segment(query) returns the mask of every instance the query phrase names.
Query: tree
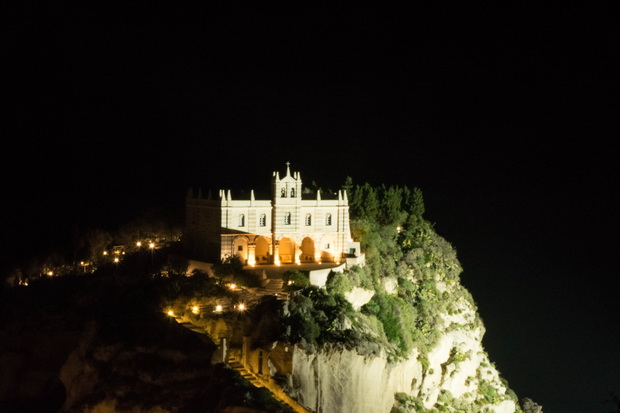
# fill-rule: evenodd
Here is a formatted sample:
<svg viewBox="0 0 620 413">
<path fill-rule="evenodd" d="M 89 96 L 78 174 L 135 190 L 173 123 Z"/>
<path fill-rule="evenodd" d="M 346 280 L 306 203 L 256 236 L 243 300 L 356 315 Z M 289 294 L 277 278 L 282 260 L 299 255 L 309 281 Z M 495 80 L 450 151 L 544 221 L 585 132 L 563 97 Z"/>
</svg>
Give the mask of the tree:
<svg viewBox="0 0 620 413">
<path fill-rule="evenodd" d="M 542 413 L 542 406 L 539 405 L 530 399 L 525 397 L 522 401 L 522 409 L 524 413 Z"/>
<path fill-rule="evenodd" d="M 163 268 L 164 270 L 168 271 L 168 275 L 175 275 L 182 276 L 186 275 L 189 264 L 189 260 L 181 256 L 173 254 L 168 254 L 167 261 Z"/>
<path fill-rule="evenodd" d="M 89 231 L 84 235 L 86 243 L 88 247 L 89 253 L 89 259 L 97 263 L 101 260 L 103 253 L 111 243 L 113 239 L 111 235 L 106 231 L 99 229 L 94 229 Z"/>
<path fill-rule="evenodd" d="M 236 275 L 240 274 L 243 270 L 243 265 L 239 257 L 235 255 L 236 256 L 228 256 L 224 258 L 219 262 L 214 264 L 213 265 L 212 269 L 215 276 L 221 284 L 224 279 L 229 278 L 234 279 Z"/>
<path fill-rule="evenodd" d="M 351 177 L 347 176 L 343 185 L 342 186 L 342 190 L 345 191 L 348 199 L 351 199 L 353 195 L 352 190 L 353 192 L 353 181 Z"/>
</svg>

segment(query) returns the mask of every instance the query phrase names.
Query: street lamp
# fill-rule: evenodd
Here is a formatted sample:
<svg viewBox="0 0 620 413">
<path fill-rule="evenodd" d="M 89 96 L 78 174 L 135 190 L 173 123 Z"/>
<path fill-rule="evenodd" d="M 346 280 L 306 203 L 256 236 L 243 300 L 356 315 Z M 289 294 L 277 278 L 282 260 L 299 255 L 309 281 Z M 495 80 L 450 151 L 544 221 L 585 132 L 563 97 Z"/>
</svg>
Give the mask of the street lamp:
<svg viewBox="0 0 620 413">
<path fill-rule="evenodd" d="M 151 267 L 153 264 L 153 253 L 155 246 L 156 245 L 152 242 L 150 242 L 148 246 L 151 252 Z"/>
</svg>

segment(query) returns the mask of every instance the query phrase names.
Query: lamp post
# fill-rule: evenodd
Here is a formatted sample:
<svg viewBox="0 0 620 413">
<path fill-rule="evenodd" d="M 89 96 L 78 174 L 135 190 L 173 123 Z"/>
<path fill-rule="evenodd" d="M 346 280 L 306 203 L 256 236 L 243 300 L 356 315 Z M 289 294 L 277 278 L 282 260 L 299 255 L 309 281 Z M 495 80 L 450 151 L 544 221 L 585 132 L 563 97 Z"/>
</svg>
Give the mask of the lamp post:
<svg viewBox="0 0 620 413">
<path fill-rule="evenodd" d="M 153 265 L 153 253 L 155 246 L 154 242 L 150 242 L 148 246 L 151 254 L 151 268 Z"/>
</svg>

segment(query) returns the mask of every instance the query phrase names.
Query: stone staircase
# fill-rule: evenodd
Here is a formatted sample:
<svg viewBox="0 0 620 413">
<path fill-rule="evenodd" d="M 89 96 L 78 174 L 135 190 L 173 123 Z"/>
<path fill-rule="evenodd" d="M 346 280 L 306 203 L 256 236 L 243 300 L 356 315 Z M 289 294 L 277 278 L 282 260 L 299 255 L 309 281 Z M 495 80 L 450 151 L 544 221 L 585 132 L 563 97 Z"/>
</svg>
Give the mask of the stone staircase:
<svg viewBox="0 0 620 413">
<path fill-rule="evenodd" d="M 268 279 L 265 287 L 261 289 L 261 295 L 272 295 L 276 296 L 280 300 L 284 300 L 288 298 L 288 293 L 283 292 L 283 285 L 284 283 L 282 279 Z"/>
<path fill-rule="evenodd" d="M 242 377 L 253 385 L 258 388 L 264 387 L 264 386 L 261 380 L 251 372 L 245 368 L 239 359 L 233 356 L 228 358 L 228 365 L 240 373 Z"/>
<path fill-rule="evenodd" d="M 242 377 L 254 386 L 258 388 L 265 388 L 270 391 L 273 397 L 292 408 L 297 413 L 310 413 L 306 409 L 289 396 L 278 386 L 268 380 L 266 382 L 262 380 L 246 368 L 238 358 L 238 356 L 228 356 L 227 365 L 239 372 Z M 175 315 L 174 318 L 177 323 L 193 332 L 197 333 L 204 337 L 205 340 L 211 340 L 203 328 L 195 325 L 180 316 Z M 276 281 L 280 281 L 280 292 L 281 290 L 282 280 L 273 280 Z M 275 283 L 276 287 L 279 283 Z M 272 287 L 273 291 L 276 289 Z"/>
</svg>

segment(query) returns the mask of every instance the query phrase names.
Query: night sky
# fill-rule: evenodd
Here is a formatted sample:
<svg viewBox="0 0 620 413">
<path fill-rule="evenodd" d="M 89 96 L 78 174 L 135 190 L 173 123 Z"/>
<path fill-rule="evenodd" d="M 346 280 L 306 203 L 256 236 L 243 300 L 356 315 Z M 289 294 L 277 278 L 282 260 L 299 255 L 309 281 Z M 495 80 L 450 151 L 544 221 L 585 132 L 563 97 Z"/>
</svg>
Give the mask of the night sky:
<svg viewBox="0 0 620 413">
<path fill-rule="evenodd" d="M 489 9 L 446 5 L 432 9 L 289 8 L 191 9 L 176 4 L 158 8 L 148 2 L 118 7 L 76 3 L 62 6 L 32 3 L 9 14 L 2 78 L 3 115 L 1 257 L 3 268 L 66 240 L 74 228 L 100 227 L 112 229 L 156 204 L 172 210 L 181 209 L 187 187 L 269 190 L 272 170 L 284 171 L 287 160 L 307 184 L 336 189 L 351 175 L 355 183 L 419 186 L 424 192 L 428 217 L 438 232 L 454 245 L 464 268 L 461 281 L 473 293 L 486 326 L 485 348 L 517 394 L 543 404 L 545 413 L 606 412 L 613 407 L 603 403 L 612 391 L 620 395 L 618 242 L 616 150 L 612 149 L 612 136 L 617 137 L 617 65 L 617 21 L 608 10 L 594 6 L 502 6 Z"/>
</svg>

